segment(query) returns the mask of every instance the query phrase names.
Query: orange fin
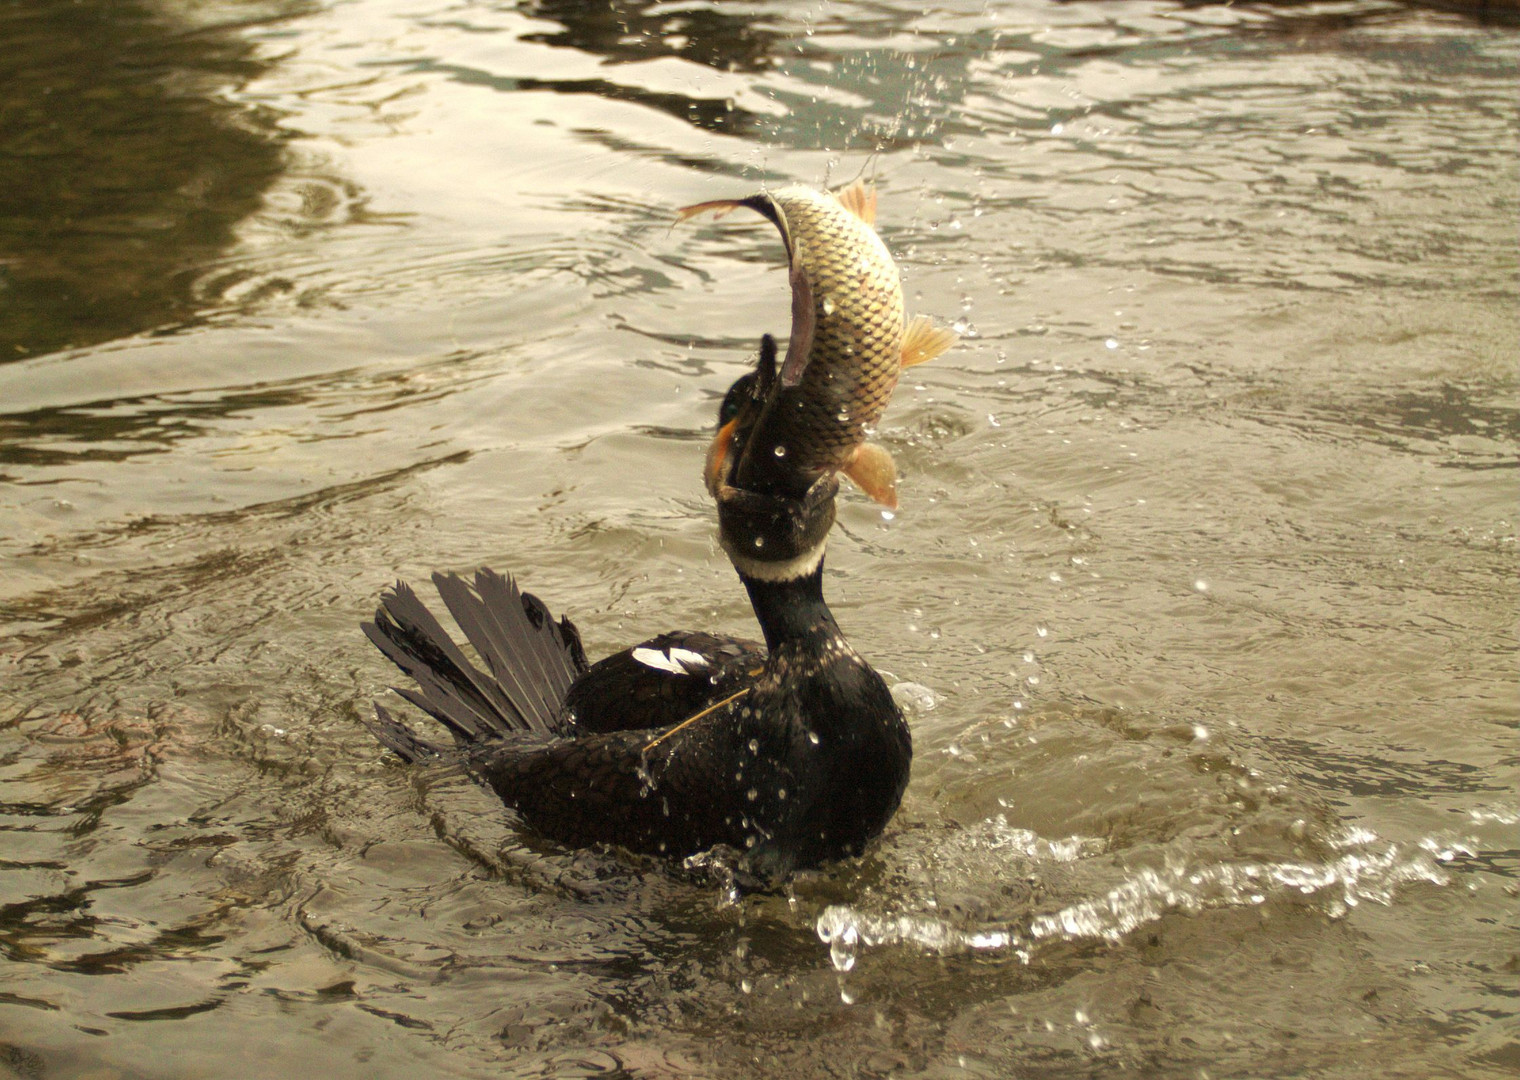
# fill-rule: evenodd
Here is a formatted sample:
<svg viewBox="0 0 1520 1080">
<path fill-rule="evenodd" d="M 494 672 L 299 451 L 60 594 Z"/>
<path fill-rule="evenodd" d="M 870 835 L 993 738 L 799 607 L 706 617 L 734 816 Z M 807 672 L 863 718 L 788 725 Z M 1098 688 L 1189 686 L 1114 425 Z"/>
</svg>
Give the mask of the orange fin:
<svg viewBox="0 0 1520 1080">
<path fill-rule="evenodd" d="M 867 442 L 859 445 L 854 452 L 849 463 L 843 471 L 862 491 L 877 503 L 889 509 L 897 509 L 897 469 L 890 454 L 883 446 Z"/>
<path fill-rule="evenodd" d="M 944 353 L 958 341 L 958 335 L 950 329 L 935 327 L 928 317 L 920 315 L 913 318 L 905 329 L 902 347 L 901 366 L 905 368 L 929 361 Z"/>
<path fill-rule="evenodd" d="M 866 224 L 874 226 L 877 207 L 877 195 L 874 187 L 867 187 L 862 180 L 857 180 L 836 193 L 836 197 L 843 207 Z"/>
<path fill-rule="evenodd" d="M 710 211 L 714 213 L 714 219 L 720 219 L 728 213 L 745 205 L 741 200 L 729 199 L 722 199 L 703 202 L 683 207 L 678 209 L 674 224 L 679 224 L 699 214 Z"/>
</svg>

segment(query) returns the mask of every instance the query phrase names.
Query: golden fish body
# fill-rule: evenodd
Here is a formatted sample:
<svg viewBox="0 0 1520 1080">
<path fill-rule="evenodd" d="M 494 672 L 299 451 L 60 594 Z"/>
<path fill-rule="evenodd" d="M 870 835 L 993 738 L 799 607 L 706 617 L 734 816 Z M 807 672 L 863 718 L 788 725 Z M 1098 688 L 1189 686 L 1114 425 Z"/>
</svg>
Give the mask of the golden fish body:
<svg viewBox="0 0 1520 1080">
<path fill-rule="evenodd" d="M 795 455 L 795 468 L 818 473 L 843 469 L 884 413 L 898 380 L 904 323 L 902 286 L 897 266 L 874 229 L 832 195 L 801 187 L 787 187 L 768 195 L 789 252 L 794 303 L 792 334 L 781 370 L 778 400 L 749 438 L 755 454 Z"/>
<path fill-rule="evenodd" d="M 787 250 L 793 302 L 791 336 L 778 374 L 753 413 L 719 438 L 738 458 L 723 470 L 729 483 L 753 490 L 797 495 L 825 473 L 843 471 L 879 502 L 895 506 L 895 467 L 886 451 L 866 441 L 889 403 L 903 366 L 932 358 L 953 343 L 955 336 L 920 319 L 906 325 L 900 276 L 895 262 L 874 229 L 875 194 L 857 182 L 836 195 L 796 185 L 739 199 L 704 203 L 681 210 L 681 219 L 706 210 L 723 212 L 742 206 L 759 212 L 777 226 Z"/>
</svg>

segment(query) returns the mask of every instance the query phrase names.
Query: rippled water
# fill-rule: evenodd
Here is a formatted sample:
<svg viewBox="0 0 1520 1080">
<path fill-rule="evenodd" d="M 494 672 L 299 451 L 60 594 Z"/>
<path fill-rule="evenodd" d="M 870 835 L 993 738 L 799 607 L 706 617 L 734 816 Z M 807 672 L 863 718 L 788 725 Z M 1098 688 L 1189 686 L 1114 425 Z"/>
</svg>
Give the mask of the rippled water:
<svg viewBox="0 0 1520 1080">
<path fill-rule="evenodd" d="M 0 1071 L 25 1077 L 382 1076 L 1503 1076 L 1520 1069 L 1520 675 L 1516 666 L 1520 147 L 1515 102 L 1520 33 L 1511 19 L 1374 2 L 1232 7 L 1167 3 L 862 4 L 306 2 L 89 2 L 16 5 L 0 15 L 0 808 Z M 831 546 L 829 585 L 841 623 L 911 711 L 918 756 L 903 812 L 869 856 L 736 904 L 703 874 L 538 843 L 467 779 L 397 767 L 356 723 L 394 677 L 356 629 L 388 581 L 485 564 L 512 571 L 579 623 L 594 653 L 673 626 L 751 632 L 747 605 L 719 551 L 698 472 L 717 397 L 789 311 L 778 245 L 763 222 L 670 229 L 674 207 L 783 180 L 840 181 L 864 170 L 878 177 L 882 231 L 904 267 L 912 307 L 961 324 L 964 344 L 903 384 L 882 434 L 904 470 L 903 508 L 891 521 L 852 495 Z"/>
</svg>

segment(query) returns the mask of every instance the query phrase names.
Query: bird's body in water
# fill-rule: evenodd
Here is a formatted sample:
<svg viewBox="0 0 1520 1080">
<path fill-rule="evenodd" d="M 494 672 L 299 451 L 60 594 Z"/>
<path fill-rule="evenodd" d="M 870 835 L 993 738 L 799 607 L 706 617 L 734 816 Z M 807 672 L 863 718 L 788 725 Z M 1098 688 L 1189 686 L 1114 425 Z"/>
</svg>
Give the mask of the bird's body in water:
<svg viewBox="0 0 1520 1080">
<path fill-rule="evenodd" d="M 575 628 L 506 578 L 481 570 L 472 585 L 453 575 L 434 575 L 442 599 L 489 671 L 475 668 L 409 588 L 399 583 L 364 629 L 373 642 L 419 685 L 399 693 L 440 721 L 453 737 L 452 747 L 429 742 L 377 704 L 373 733 L 405 760 L 458 757 L 543 836 L 571 845 L 607 843 L 642 852 L 686 857 L 723 844 L 742 853 L 740 869 L 764 881 L 862 851 L 894 815 L 909 777 L 910 731 L 881 676 L 849 645 L 823 597 L 823 557 L 838 488 L 837 474 L 853 462 L 870 424 L 842 420 L 837 399 L 824 410 L 797 407 L 836 383 L 871 384 L 855 370 L 876 355 L 837 350 L 787 358 L 799 380 L 788 382 L 777 369 L 775 344 L 767 336 L 755 371 L 736 382 L 725 399 L 705 476 L 719 510 L 719 537 L 750 597 L 765 643 L 692 632 L 664 634 L 588 666 Z M 743 450 L 780 432 L 800 452 L 746 456 Z M 897 310 L 890 378 L 894 385 L 902 345 L 900 287 L 890 266 Z M 879 418 L 885 396 L 865 412 Z M 778 401 L 786 405 L 787 423 L 779 425 Z M 854 331 L 825 326 L 829 336 Z"/>
<path fill-rule="evenodd" d="M 823 598 L 823 557 L 838 481 L 826 475 L 800 500 L 730 490 L 720 517 L 720 534 L 746 588 L 765 642 L 692 632 L 664 634 L 588 666 L 575 629 L 507 578 L 482 570 L 471 584 L 450 575 L 434 575 L 443 600 L 488 670 L 478 671 L 408 587 L 397 584 L 364 631 L 418 686 L 401 694 L 439 720 L 453 736 L 453 747 L 427 741 L 378 704 L 374 733 L 406 761 L 459 757 L 539 834 L 570 845 L 611 844 L 642 852 L 685 857 L 723 844 L 743 854 L 740 868 L 756 881 L 775 881 L 794 870 L 859 853 L 891 820 L 908 779 L 912 748 L 908 728 L 883 679 L 849 644 Z"/>
</svg>

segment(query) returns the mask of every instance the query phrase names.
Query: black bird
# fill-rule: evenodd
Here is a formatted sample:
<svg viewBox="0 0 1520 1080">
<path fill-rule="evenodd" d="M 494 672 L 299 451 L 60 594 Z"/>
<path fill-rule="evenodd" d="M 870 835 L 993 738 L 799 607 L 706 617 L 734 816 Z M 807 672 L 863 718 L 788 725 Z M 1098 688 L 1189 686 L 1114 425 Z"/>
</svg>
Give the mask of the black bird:
<svg viewBox="0 0 1520 1080">
<path fill-rule="evenodd" d="M 400 695 L 438 719 L 454 738 L 453 748 L 422 739 L 377 703 L 374 735 L 408 762 L 458 756 L 538 833 L 567 845 L 613 844 L 641 852 L 686 856 L 724 844 L 744 853 L 740 869 L 765 881 L 858 852 L 882 831 L 896 810 L 909 776 L 911 745 L 908 727 L 881 677 L 848 644 L 822 596 L 822 564 L 839 482 L 832 473 L 816 480 L 799 499 L 732 488 L 729 474 L 748 427 L 775 383 L 775 346 L 765 338 L 757 371 L 738 380 L 726 397 L 706 471 L 718 507 L 720 539 L 749 595 L 765 644 L 691 631 L 664 634 L 588 666 L 576 629 L 506 577 L 482 569 L 471 585 L 454 575 L 433 575 L 441 597 L 489 672 L 473 666 L 409 587 L 398 582 L 363 630 L 419 686 Z"/>
</svg>

